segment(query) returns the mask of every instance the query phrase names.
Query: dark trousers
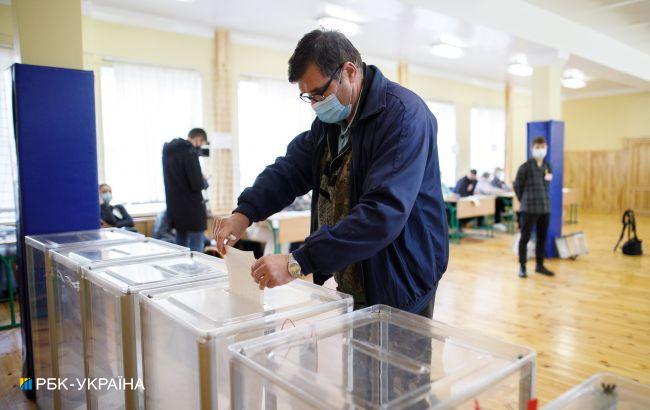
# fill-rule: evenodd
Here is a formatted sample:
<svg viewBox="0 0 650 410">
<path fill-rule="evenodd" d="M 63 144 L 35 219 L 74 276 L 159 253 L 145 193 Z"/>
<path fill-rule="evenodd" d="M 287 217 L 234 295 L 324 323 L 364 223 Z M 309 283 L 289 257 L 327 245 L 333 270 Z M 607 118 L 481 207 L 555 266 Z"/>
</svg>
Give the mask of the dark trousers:
<svg viewBox="0 0 650 410">
<path fill-rule="evenodd" d="M 505 198 L 497 197 L 495 203 L 495 223 L 501 223 L 502 218 L 502 214 L 505 212 L 506 206 L 506 202 Z"/>
<path fill-rule="evenodd" d="M 533 228 L 536 227 L 536 232 L 537 236 L 536 243 L 536 261 L 538 265 L 543 265 L 545 246 L 550 217 L 550 213 L 540 214 L 521 212 L 520 215 L 520 223 L 521 235 L 519 243 L 519 260 L 520 264 L 525 264 L 527 260 L 527 247 Z"/>
</svg>

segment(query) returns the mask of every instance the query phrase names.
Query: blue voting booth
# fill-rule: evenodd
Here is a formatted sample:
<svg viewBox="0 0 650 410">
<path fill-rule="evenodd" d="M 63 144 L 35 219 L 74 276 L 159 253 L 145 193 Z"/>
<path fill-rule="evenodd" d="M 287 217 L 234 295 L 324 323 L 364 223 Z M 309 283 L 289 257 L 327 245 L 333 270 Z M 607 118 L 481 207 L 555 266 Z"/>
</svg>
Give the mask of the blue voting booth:
<svg viewBox="0 0 650 410">
<path fill-rule="evenodd" d="M 564 141 L 564 122 L 553 120 L 548 121 L 532 122 L 527 123 L 527 159 L 532 158 L 531 145 L 533 139 L 540 136 L 546 138 L 548 146 L 548 150 L 545 161 L 549 163 L 551 167 L 553 178 L 549 185 L 551 208 L 550 221 L 545 251 L 547 257 L 557 257 L 557 250 L 555 244 L 555 238 L 562 236 L 563 204 L 563 163 Z"/>
<path fill-rule="evenodd" d="M 21 311 L 23 350 L 23 377 L 33 377 L 32 349 L 29 295 L 25 264 L 24 236 L 99 228 L 98 184 L 93 72 L 87 71 L 20 64 L 11 66 L 12 122 L 15 139 L 18 179 L 16 206 L 16 218 Z M 36 278 L 35 292 L 39 293 L 45 290 L 44 278 Z"/>
</svg>

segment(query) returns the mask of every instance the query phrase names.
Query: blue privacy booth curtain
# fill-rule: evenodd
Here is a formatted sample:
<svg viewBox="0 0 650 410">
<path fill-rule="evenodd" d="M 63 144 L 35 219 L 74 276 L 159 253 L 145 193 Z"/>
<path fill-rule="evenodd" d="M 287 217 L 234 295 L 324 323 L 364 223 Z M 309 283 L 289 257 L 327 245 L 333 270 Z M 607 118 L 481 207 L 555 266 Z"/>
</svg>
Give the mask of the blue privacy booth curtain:
<svg viewBox="0 0 650 410">
<path fill-rule="evenodd" d="M 529 160 L 532 156 L 531 149 L 531 142 L 537 137 L 541 136 L 546 138 L 548 146 L 547 154 L 545 161 L 550 164 L 553 176 L 552 180 L 549 185 L 550 201 L 551 212 L 545 251 L 546 257 L 557 257 L 557 250 L 555 244 L 555 238 L 562 236 L 563 188 L 563 170 L 564 148 L 564 122 L 553 120 L 548 121 L 530 122 L 527 125 L 527 157 Z"/>
<path fill-rule="evenodd" d="M 11 67 L 12 84 L 13 125 L 15 140 L 18 174 L 18 194 L 16 199 L 17 239 L 19 262 L 20 297 L 23 349 L 23 377 L 33 377 L 32 346 L 26 270 L 24 236 L 31 235 L 64 232 L 99 228 L 98 184 L 93 72 L 87 71 L 20 64 L 16 64 Z M 37 283 L 44 282 L 44 278 L 37 278 Z M 46 287 L 35 286 L 39 292 Z"/>
</svg>

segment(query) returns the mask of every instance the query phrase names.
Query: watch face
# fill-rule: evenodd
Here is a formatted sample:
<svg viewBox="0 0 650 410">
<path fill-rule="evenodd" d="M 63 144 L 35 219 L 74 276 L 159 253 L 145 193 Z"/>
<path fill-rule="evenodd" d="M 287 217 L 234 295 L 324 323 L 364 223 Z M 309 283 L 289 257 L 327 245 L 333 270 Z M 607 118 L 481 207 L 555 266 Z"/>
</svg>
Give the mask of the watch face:
<svg viewBox="0 0 650 410">
<path fill-rule="evenodd" d="M 293 262 L 289 264 L 288 269 L 290 274 L 295 277 L 295 276 L 299 275 L 300 271 L 300 267 L 298 263 L 294 262 Z"/>
</svg>

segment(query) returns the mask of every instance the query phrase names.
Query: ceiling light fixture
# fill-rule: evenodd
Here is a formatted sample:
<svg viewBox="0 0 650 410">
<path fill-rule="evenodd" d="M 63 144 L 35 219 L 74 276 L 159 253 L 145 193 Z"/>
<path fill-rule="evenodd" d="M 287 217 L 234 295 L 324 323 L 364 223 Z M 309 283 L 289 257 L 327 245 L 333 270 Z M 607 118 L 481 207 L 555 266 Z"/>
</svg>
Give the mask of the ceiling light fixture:
<svg viewBox="0 0 650 410">
<path fill-rule="evenodd" d="M 360 25 L 356 22 L 335 17 L 328 16 L 324 16 L 317 19 L 318 26 L 331 30 L 335 30 L 339 31 L 348 37 L 356 35 L 360 32 Z"/>
<path fill-rule="evenodd" d="M 434 55 L 445 58 L 450 59 L 457 59 L 463 56 L 464 52 L 463 48 L 453 45 L 441 42 L 431 46 L 430 52 Z"/>
<path fill-rule="evenodd" d="M 562 82 L 562 87 L 573 89 L 577 89 L 584 88 L 586 85 L 585 77 L 583 72 L 577 69 L 566 69 L 563 75 Z"/>
<path fill-rule="evenodd" d="M 324 10 L 326 16 L 337 18 L 343 20 L 349 21 L 357 23 L 361 23 L 362 19 L 360 15 L 355 11 L 349 8 L 345 7 L 335 4 L 326 4 Z"/>
<path fill-rule="evenodd" d="M 457 59 L 461 57 L 465 54 L 465 49 L 466 45 L 456 37 L 446 34 L 442 34 L 439 39 L 439 41 L 431 46 L 430 51 L 433 55 L 449 59 Z"/>
<path fill-rule="evenodd" d="M 526 77 L 531 76 L 534 70 L 528 63 L 526 56 L 523 54 L 516 54 L 511 61 L 507 68 L 508 72 L 513 75 L 522 77 Z"/>
</svg>

